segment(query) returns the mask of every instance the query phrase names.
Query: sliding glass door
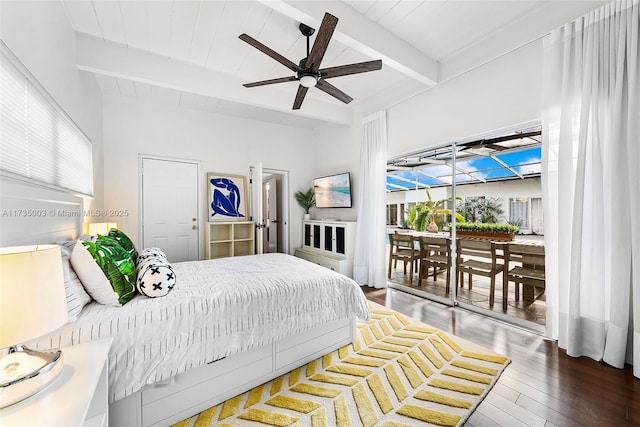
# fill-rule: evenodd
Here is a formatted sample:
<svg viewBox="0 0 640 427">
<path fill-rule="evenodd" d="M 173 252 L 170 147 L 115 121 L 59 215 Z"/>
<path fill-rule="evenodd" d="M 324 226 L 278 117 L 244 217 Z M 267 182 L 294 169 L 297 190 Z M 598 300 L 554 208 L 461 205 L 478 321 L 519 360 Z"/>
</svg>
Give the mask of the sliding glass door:
<svg viewBox="0 0 640 427">
<path fill-rule="evenodd" d="M 389 160 L 387 179 L 388 234 L 410 234 L 413 238 L 413 250 L 418 251 L 417 261 L 407 261 L 407 267 L 394 256 L 395 251 L 402 250 L 389 245 L 389 286 L 447 304 L 456 305 L 544 333 L 546 317 L 545 285 L 516 284 L 506 273 L 521 264 L 512 259 L 504 269 L 507 244 L 514 244 L 544 247 L 540 173 L 541 147 L 540 125 L 535 124 L 476 139 L 456 142 L 446 146 L 432 148 Z M 466 248 L 467 241 L 480 242 L 474 250 Z M 506 237 L 498 236 L 500 230 L 507 230 Z M 484 236 L 478 235 L 477 230 L 486 231 Z M 447 245 L 438 245 L 438 238 Z"/>
</svg>

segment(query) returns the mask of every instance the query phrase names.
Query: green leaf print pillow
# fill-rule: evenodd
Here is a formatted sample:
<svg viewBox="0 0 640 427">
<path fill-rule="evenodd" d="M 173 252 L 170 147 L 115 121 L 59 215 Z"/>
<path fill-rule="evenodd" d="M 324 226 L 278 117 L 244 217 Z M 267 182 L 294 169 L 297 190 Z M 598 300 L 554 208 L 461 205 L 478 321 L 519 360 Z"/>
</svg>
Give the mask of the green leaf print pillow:
<svg viewBox="0 0 640 427">
<path fill-rule="evenodd" d="M 107 237 L 110 237 L 114 239 L 130 254 L 134 264 L 137 263 L 138 253 L 132 241 L 125 233 L 120 230 L 116 228 L 111 228 L 107 234 Z"/>
<path fill-rule="evenodd" d="M 135 293 L 136 271 L 135 264 L 129 252 L 124 248 L 114 239 L 107 236 L 98 236 L 95 242 L 87 241 L 82 242 L 97 264 L 107 277 L 111 285 L 112 290 L 117 296 L 118 302 L 123 305 L 132 299 Z"/>
</svg>

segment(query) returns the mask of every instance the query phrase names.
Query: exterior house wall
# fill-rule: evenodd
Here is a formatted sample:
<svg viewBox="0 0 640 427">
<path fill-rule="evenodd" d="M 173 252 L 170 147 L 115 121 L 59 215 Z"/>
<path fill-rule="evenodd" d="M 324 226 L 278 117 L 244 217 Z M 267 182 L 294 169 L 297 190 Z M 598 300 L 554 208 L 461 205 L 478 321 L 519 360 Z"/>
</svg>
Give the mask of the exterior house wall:
<svg viewBox="0 0 640 427">
<path fill-rule="evenodd" d="M 499 199 L 502 208 L 504 212 L 501 222 L 508 222 L 510 210 L 509 203 L 510 198 L 542 198 L 542 190 L 540 178 L 528 178 L 530 179 L 493 182 L 478 184 L 474 184 L 460 185 L 456 187 L 456 196 L 463 198 L 483 196 L 487 198 L 494 198 Z M 404 204 L 405 209 L 411 204 L 427 201 L 426 191 L 424 188 L 419 190 L 403 191 L 388 193 L 387 200 L 387 205 L 395 204 L 396 205 Z M 451 197 L 451 187 L 439 187 L 428 190 L 433 200 L 439 200 Z M 403 215 L 398 208 L 398 224 Z M 529 232 L 529 228 L 523 228 L 521 232 Z M 542 223 L 537 225 L 542 227 Z"/>
</svg>

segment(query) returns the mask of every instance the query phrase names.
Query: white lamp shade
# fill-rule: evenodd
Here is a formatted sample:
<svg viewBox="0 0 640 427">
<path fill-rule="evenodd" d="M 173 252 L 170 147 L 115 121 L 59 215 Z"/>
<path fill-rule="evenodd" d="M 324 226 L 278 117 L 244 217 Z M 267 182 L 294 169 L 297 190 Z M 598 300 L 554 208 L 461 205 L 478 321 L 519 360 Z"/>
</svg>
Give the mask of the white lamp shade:
<svg viewBox="0 0 640 427">
<path fill-rule="evenodd" d="M 88 231 L 90 235 L 94 236 L 99 234 L 106 235 L 112 227 L 113 228 L 117 228 L 117 223 L 89 223 L 88 226 Z"/>
<path fill-rule="evenodd" d="M 6 348 L 44 335 L 64 325 L 68 318 L 60 249 L 58 245 L 35 245 L 28 246 L 0 248 L 0 348 Z"/>
</svg>

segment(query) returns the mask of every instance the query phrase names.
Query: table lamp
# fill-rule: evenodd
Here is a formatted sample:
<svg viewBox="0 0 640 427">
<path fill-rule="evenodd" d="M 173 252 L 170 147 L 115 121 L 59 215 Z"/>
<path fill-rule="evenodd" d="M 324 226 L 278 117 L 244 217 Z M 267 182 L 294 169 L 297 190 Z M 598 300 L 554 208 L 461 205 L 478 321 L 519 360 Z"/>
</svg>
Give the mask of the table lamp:
<svg viewBox="0 0 640 427">
<path fill-rule="evenodd" d="M 56 245 L 36 245 L 32 246 L 8 247 L 0 248 L 0 408 L 6 407 L 22 400 L 42 389 L 59 375 L 63 366 L 63 356 L 60 350 L 40 352 L 26 348 L 22 343 L 42 336 L 64 325 L 68 318 L 60 248 Z"/>
<path fill-rule="evenodd" d="M 106 235 L 112 227 L 113 228 L 117 228 L 117 223 L 109 223 L 103 222 L 105 223 L 89 223 L 88 226 L 88 234 L 94 236 L 95 236 L 99 234 Z"/>
</svg>

